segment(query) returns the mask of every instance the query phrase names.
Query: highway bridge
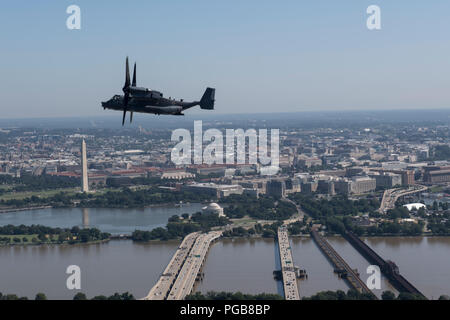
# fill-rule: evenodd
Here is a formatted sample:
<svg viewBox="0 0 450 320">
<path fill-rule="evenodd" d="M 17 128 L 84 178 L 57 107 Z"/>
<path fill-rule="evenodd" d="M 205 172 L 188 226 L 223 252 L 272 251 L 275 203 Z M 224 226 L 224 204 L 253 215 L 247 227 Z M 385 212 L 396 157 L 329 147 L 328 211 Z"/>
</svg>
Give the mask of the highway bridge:
<svg viewBox="0 0 450 320">
<path fill-rule="evenodd" d="M 383 274 L 387 277 L 394 287 L 400 292 L 405 292 L 425 297 L 421 292 L 410 283 L 407 279 L 400 275 L 399 270 L 397 266 L 394 262 L 390 261 L 386 261 L 381 257 L 372 249 L 364 242 L 352 232 L 347 232 L 343 235 L 351 245 L 359 252 L 371 263 L 378 266 Z"/>
<path fill-rule="evenodd" d="M 211 231 L 211 232 L 204 234 L 198 236 L 179 272 L 171 289 L 167 297 L 167 300 L 183 300 L 186 296 L 192 292 L 195 281 L 204 262 L 207 253 L 211 243 L 222 235 L 222 231 Z"/>
<path fill-rule="evenodd" d="M 222 235 L 222 231 L 212 231 L 205 234 L 197 232 L 189 234 L 185 237 L 167 266 L 163 273 L 148 294 L 143 300 L 183 300 L 186 295 L 190 294 L 198 277 L 200 269 L 203 265 L 207 253 L 211 243 Z"/>
<path fill-rule="evenodd" d="M 280 256 L 282 277 L 284 293 L 286 300 L 300 300 L 300 298 L 297 283 L 295 268 L 290 244 L 289 242 L 287 226 L 282 226 L 278 228 L 278 244 Z"/>
<path fill-rule="evenodd" d="M 388 210 L 394 208 L 396 202 L 400 197 L 416 193 L 423 192 L 427 190 L 427 186 L 417 185 L 413 185 L 405 189 L 389 189 L 384 191 L 383 196 L 379 210 L 379 212 L 383 214 L 387 213 Z"/>
<path fill-rule="evenodd" d="M 359 277 L 359 276 L 344 260 L 332 247 L 326 240 L 326 239 L 319 234 L 314 228 L 311 232 L 312 237 L 321 250 L 327 257 L 333 265 L 335 269 L 334 271 L 341 277 L 347 280 L 351 287 L 361 293 L 367 293 L 371 295 L 376 298 L 376 297 L 372 292 L 366 285 Z"/>
<path fill-rule="evenodd" d="M 159 279 L 157 283 L 153 287 L 148 294 L 143 300 L 162 300 L 166 299 L 169 293 L 171 288 L 177 277 L 183 265 L 195 242 L 200 234 L 197 232 L 189 234 L 185 237 L 170 261 L 168 265 Z"/>
</svg>

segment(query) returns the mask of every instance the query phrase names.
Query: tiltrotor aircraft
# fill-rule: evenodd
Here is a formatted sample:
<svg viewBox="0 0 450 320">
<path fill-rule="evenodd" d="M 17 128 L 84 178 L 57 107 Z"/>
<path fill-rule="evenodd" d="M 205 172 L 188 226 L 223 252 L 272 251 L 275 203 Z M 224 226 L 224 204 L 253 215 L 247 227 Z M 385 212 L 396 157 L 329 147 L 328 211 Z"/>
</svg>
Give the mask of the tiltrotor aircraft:
<svg viewBox="0 0 450 320">
<path fill-rule="evenodd" d="M 183 99 L 177 100 L 164 98 L 161 92 L 142 87 L 136 87 L 136 63 L 134 64 L 133 79 L 132 84 L 130 81 L 128 57 L 126 59 L 126 70 L 125 83 L 122 89 L 125 95 L 115 95 L 109 100 L 102 103 L 103 108 L 123 111 L 122 125 L 124 125 L 127 110 L 130 112 L 130 123 L 132 122 L 133 112 L 148 113 L 160 115 L 160 114 L 175 115 L 185 115 L 181 112 L 190 108 L 199 105 L 201 109 L 214 110 L 215 94 L 215 88 L 207 88 L 200 101 L 184 102 Z"/>
</svg>

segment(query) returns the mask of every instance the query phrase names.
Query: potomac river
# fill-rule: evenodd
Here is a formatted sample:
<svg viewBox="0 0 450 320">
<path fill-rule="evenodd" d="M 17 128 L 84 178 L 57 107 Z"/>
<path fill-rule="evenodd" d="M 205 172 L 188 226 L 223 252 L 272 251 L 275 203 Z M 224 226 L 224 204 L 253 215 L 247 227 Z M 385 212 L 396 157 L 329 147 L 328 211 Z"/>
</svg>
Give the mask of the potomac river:
<svg viewBox="0 0 450 320">
<path fill-rule="evenodd" d="M 13 293 L 31 298 L 38 292 L 43 292 L 51 299 L 70 299 L 79 291 L 86 293 L 89 298 L 101 294 L 109 295 L 115 292 L 131 292 L 138 298 L 144 297 L 155 283 L 178 246 L 179 241 L 157 242 L 145 244 L 135 243 L 130 240 L 113 240 L 106 243 L 95 244 L 24 246 L 0 246 L 0 293 Z M 211 291 L 239 291 L 247 293 L 282 293 L 282 285 L 273 279 L 272 271 L 279 268 L 278 251 L 274 239 L 222 239 L 212 245 L 203 268 L 205 278 L 195 286 L 195 290 L 204 292 Z M 171 215 L 198 212 L 203 204 L 192 204 L 179 207 L 170 206 L 139 209 L 44 209 L 0 214 L 0 225 L 39 224 L 55 227 L 90 226 L 115 234 L 130 233 L 136 229 L 148 230 L 165 225 Z M 450 237 L 380 237 L 363 239 L 382 257 L 396 262 L 404 276 L 429 298 L 437 298 L 443 294 L 450 294 Z M 292 237 L 291 242 L 295 264 L 308 272 L 308 279 L 298 280 L 300 296 L 309 296 L 323 290 L 348 290 L 347 283 L 332 272 L 333 268 L 310 238 Z M 347 241 L 340 237 L 327 237 L 329 242 L 351 267 L 358 270 L 363 281 L 367 279 L 366 269 L 369 264 Z M 67 290 L 65 269 L 70 265 L 78 265 L 81 269 L 81 290 Z M 382 279 L 382 288 L 373 292 L 378 296 L 386 289 L 395 291 L 386 280 Z"/>
</svg>

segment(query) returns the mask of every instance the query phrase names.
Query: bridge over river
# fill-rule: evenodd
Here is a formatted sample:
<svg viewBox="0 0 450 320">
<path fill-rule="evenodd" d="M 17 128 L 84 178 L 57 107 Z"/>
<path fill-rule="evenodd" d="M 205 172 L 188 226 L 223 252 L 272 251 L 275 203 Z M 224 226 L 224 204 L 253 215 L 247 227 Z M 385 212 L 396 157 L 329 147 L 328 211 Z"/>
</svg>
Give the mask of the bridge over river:
<svg viewBox="0 0 450 320">
<path fill-rule="evenodd" d="M 300 298 L 297 284 L 297 280 L 293 258 L 288 236 L 288 231 L 286 226 L 282 226 L 278 228 L 278 244 L 281 263 L 281 269 L 283 285 L 284 293 L 286 300 L 300 300 Z"/>
<path fill-rule="evenodd" d="M 186 296 L 192 292 L 195 282 L 199 275 L 200 270 L 203 265 L 207 253 L 211 243 L 222 235 L 222 231 L 213 231 L 203 234 L 196 232 L 186 236 L 178 248 L 168 265 L 159 279 L 144 300 L 183 300 Z"/>
<path fill-rule="evenodd" d="M 311 236 L 322 251 L 327 257 L 333 265 L 336 273 L 343 278 L 347 280 L 351 287 L 361 293 L 367 293 L 371 295 L 377 299 L 375 295 L 372 292 L 360 278 L 356 271 L 351 268 L 345 261 L 333 248 L 324 237 L 321 236 L 317 230 L 313 229 L 311 232 Z"/>
</svg>

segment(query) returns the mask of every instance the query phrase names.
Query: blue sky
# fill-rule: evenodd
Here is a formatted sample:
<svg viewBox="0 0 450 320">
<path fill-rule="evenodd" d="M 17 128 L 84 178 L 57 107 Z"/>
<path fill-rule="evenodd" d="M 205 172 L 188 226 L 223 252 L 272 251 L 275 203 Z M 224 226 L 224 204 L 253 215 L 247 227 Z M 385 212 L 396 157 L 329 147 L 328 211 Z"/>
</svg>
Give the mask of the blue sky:
<svg viewBox="0 0 450 320">
<path fill-rule="evenodd" d="M 127 55 L 138 64 L 138 84 L 162 91 L 165 95 L 188 100 L 199 99 L 206 86 L 216 87 L 216 113 L 288 112 L 308 110 L 364 110 L 373 109 L 450 108 L 450 39 L 450 4 L 449 0 L 419 1 L 352 0 L 278 1 L 251 0 L 243 1 L 231 0 L 91 1 L 83 0 L 61 1 L 29 1 L 17 0 L 2 4 L 0 12 L 0 77 L 2 118 L 62 116 L 112 114 L 100 108 L 100 102 L 121 91 L 124 80 L 124 60 Z M 372 4 L 380 5 L 382 30 L 370 32 L 366 27 L 366 8 Z M 81 9 L 81 30 L 67 30 L 66 25 L 66 7 L 76 3 Z"/>
</svg>

